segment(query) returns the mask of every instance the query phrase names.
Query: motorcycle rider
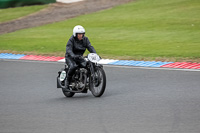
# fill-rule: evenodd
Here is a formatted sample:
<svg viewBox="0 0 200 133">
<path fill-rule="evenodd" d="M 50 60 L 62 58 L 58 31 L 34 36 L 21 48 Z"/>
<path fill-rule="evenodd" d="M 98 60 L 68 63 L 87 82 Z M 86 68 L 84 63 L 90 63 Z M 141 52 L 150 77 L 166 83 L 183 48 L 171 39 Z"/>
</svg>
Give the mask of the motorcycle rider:
<svg viewBox="0 0 200 133">
<path fill-rule="evenodd" d="M 67 88 L 65 89 L 69 89 L 69 83 L 74 72 L 74 71 L 80 64 L 85 62 L 85 61 L 82 57 L 87 48 L 87 50 L 91 53 L 96 53 L 96 51 L 89 41 L 88 37 L 85 36 L 85 28 L 80 25 L 78 25 L 73 28 L 73 34 L 68 41 L 66 46 L 66 50 L 65 59 L 66 63 L 68 66 L 68 70 L 66 80 L 66 84 Z"/>
</svg>

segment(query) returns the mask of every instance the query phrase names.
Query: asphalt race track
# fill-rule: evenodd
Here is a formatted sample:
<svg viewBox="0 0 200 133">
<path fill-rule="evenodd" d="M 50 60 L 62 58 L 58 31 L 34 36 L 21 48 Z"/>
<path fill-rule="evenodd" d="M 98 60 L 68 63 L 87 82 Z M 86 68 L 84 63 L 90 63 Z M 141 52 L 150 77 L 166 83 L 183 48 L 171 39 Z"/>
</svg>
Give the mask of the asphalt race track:
<svg viewBox="0 0 200 133">
<path fill-rule="evenodd" d="M 63 67 L 63 63 L 38 62 L 22 61 L 0 60 L 0 133 L 200 133 L 200 71 L 196 71 L 159 69 L 151 69 L 128 67 L 122 67 L 104 66 L 107 76 L 107 86 L 104 95 L 100 98 L 93 97 L 91 93 L 85 94 L 77 94 L 72 98 L 65 98 L 60 89 L 56 89 L 56 78 L 58 70 Z"/>
</svg>

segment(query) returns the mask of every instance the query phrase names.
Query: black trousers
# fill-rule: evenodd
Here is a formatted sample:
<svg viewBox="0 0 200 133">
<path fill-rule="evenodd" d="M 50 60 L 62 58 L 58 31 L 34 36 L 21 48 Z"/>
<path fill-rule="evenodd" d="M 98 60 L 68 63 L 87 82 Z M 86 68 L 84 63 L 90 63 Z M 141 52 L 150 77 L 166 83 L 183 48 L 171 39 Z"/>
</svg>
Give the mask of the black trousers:
<svg viewBox="0 0 200 133">
<path fill-rule="evenodd" d="M 69 80 L 73 75 L 77 67 L 78 67 L 82 64 L 86 63 L 87 62 L 83 59 L 80 59 L 76 60 L 70 57 L 65 57 L 66 64 L 68 65 L 67 79 Z"/>
</svg>

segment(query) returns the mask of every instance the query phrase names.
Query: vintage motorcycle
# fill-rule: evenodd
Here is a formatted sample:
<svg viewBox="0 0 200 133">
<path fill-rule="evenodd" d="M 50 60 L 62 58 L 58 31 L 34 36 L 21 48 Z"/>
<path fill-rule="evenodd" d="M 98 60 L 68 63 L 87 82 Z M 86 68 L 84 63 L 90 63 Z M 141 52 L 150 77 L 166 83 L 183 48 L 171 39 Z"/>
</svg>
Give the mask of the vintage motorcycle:
<svg viewBox="0 0 200 133">
<path fill-rule="evenodd" d="M 66 88 L 66 74 L 68 70 L 68 66 L 66 65 L 65 64 L 65 68 L 61 69 L 62 70 L 58 72 L 57 81 L 57 88 L 62 88 L 62 90 L 63 94 L 67 97 L 73 97 L 75 93 L 87 93 L 89 89 L 92 92 L 93 96 L 98 97 L 102 96 L 105 90 L 106 86 L 106 76 L 105 72 L 103 68 L 103 65 L 97 63 L 100 61 L 100 57 L 95 53 L 91 53 L 84 57 L 85 62 L 80 64 L 76 70 L 75 71 L 70 81 L 68 89 L 64 89 Z"/>
</svg>

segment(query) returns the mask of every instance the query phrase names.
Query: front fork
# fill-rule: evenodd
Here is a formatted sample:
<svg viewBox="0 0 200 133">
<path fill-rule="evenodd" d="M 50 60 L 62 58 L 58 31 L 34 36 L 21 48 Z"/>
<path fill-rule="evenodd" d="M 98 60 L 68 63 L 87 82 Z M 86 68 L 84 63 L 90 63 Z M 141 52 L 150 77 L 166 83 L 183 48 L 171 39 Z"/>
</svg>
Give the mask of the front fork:
<svg viewBox="0 0 200 133">
<path fill-rule="evenodd" d="M 91 81 L 94 81 L 94 75 L 95 77 L 94 73 L 95 74 L 94 68 L 94 64 L 90 62 L 89 66 L 91 74 Z"/>
<path fill-rule="evenodd" d="M 102 67 L 102 65 L 95 64 L 90 62 L 90 67 L 91 77 L 90 77 L 93 84 L 94 82 L 95 86 L 98 86 L 99 85 L 101 81 L 99 75 L 95 75 L 95 69 L 98 69 L 95 67 Z"/>
</svg>

